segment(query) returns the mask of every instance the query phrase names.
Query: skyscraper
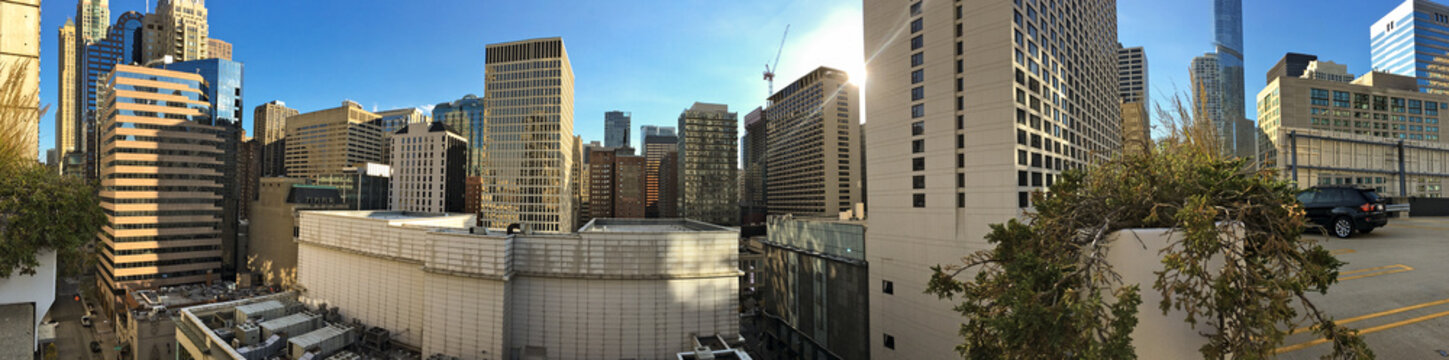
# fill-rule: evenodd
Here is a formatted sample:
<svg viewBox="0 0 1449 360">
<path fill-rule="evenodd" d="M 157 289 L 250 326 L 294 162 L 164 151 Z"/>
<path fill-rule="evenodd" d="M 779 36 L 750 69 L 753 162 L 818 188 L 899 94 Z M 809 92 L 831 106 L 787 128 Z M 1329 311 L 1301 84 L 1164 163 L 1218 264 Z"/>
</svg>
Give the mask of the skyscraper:
<svg viewBox="0 0 1449 360">
<path fill-rule="evenodd" d="M 589 183 L 590 218 L 643 218 L 646 212 L 645 157 L 635 156 L 626 148 L 601 147 L 589 149 Z"/>
<path fill-rule="evenodd" d="M 1223 83 L 1219 69 L 1219 53 L 1207 53 L 1192 59 L 1189 69 L 1193 100 L 1192 107 L 1194 119 L 1201 121 L 1209 121 L 1213 125 L 1219 139 L 1221 148 L 1226 152 L 1230 153 L 1234 143 L 1234 123 L 1219 120 L 1226 116 L 1221 95 Z"/>
<path fill-rule="evenodd" d="M 1121 148 L 1121 124 L 1116 66 L 1117 32 L 1115 0 L 1047 1 L 925 1 L 865 0 L 863 9 L 866 69 L 870 76 L 863 93 L 867 107 L 865 130 L 868 173 L 866 255 L 869 264 L 870 344 L 872 359 L 932 359 L 958 357 L 954 347 L 962 342 L 957 332 L 965 319 L 951 308 L 957 303 L 924 293 L 931 265 L 958 263 L 963 256 L 992 247 L 984 239 L 990 225 L 1016 218 L 1031 206 L 1031 192 L 1046 190 L 1065 171 L 1108 158 Z"/>
<path fill-rule="evenodd" d="M 218 278 L 222 260 L 223 138 L 222 127 L 209 125 L 211 110 L 202 89 L 203 78 L 198 74 L 117 64 L 103 81 L 109 85 L 103 100 L 116 106 L 106 109 L 98 128 L 103 139 L 100 174 L 102 179 L 100 192 L 101 206 L 110 210 L 109 222 L 99 235 L 102 260 L 97 263 L 99 285 L 111 295 L 123 295 L 125 290 L 203 282 Z M 166 102 L 174 106 L 153 106 L 144 104 Z"/>
<path fill-rule="evenodd" d="M 67 19 L 66 23 L 59 29 L 58 34 L 57 62 L 58 66 L 57 77 L 57 107 L 55 111 L 55 141 L 56 155 L 63 158 L 69 154 L 83 150 L 77 130 L 81 124 L 77 121 L 76 106 L 78 95 L 76 87 L 79 83 L 77 77 L 79 68 L 77 62 L 81 57 L 77 55 L 76 50 L 80 48 L 76 34 L 76 27 L 71 19 Z M 59 167 L 63 174 L 67 168 L 63 165 Z M 57 159 L 50 159 L 60 164 L 65 164 Z"/>
<path fill-rule="evenodd" d="M 729 226 L 737 225 L 738 220 L 738 149 L 737 136 L 738 118 L 736 113 L 729 112 L 727 105 L 696 102 L 678 117 L 678 165 L 679 217 Z"/>
<path fill-rule="evenodd" d="M 484 112 L 485 106 L 484 100 L 472 94 L 469 94 L 458 100 L 436 104 L 432 111 L 432 119 L 436 122 L 441 122 L 447 125 L 454 131 L 465 138 L 468 142 L 466 176 L 475 177 L 482 175 L 482 169 L 480 164 L 483 159 Z M 468 212 L 476 212 L 478 209 L 473 209 Z"/>
<path fill-rule="evenodd" d="M 464 195 L 465 167 L 467 142 L 463 137 L 453 132 L 444 123 L 412 122 L 389 137 L 391 152 L 390 162 L 393 172 L 390 182 L 390 210 L 433 213 L 460 212 L 464 210 Z"/>
<path fill-rule="evenodd" d="M 24 124 L 21 155 L 28 159 L 37 159 L 40 151 L 38 142 L 40 114 L 39 110 L 40 66 L 40 0 L 23 0 L 0 3 L 0 42 L 0 65 L 4 66 L 5 73 L 0 73 L 0 82 L 9 80 L 9 71 L 18 66 L 27 66 L 18 81 L 23 90 L 22 96 L 33 97 L 29 104 L 17 104 L 8 106 L 19 106 L 27 115 Z"/>
<path fill-rule="evenodd" d="M 1289 52 L 1277 63 L 1269 70 L 1266 76 L 1265 84 L 1270 83 L 1277 78 L 1282 76 L 1295 77 L 1301 76 L 1310 62 L 1318 60 L 1316 55 Z"/>
<path fill-rule="evenodd" d="M 430 122 L 430 116 L 419 109 L 414 107 L 409 107 L 405 108 L 375 112 L 380 117 L 372 121 L 374 125 L 378 126 L 382 134 L 382 159 L 389 162 L 391 158 L 391 139 L 394 134 L 411 124 L 416 123 Z M 459 161 L 451 164 L 455 166 L 461 166 L 467 161 Z"/>
<path fill-rule="evenodd" d="M 1146 54 L 1142 47 L 1124 48 L 1119 43 L 1117 53 L 1117 63 L 1118 91 L 1121 98 L 1121 110 L 1123 122 L 1124 151 L 1146 151 L 1151 143 L 1150 126 L 1150 110 L 1151 104 L 1148 98 L 1149 89 L 1148 66 Z"/>
<path fill-rule="evenodd" d="M 1213 119 L 1219 124 L 1220 136 L 1224 136 L 1229 143 L 1227 153 L 1242 157 L 1253 157 L 1254 150 L 1250 148 L 1256 133 L 1252 121 L 1246 119 L 1243 53 L 1242 0 L 1214 0 L 1214 17 L 1215 47 L 1220 83 L 1218 87 L 1221 109 L 1220 116 Z"/>
<path fill-rule="evenodd" d="M 208 15 L 204 0 L 158 0 L 154 12 L 147 15 L 145 21 L 147 25 L 142 35 L 149 46 L 145 49 L 145 59 L 159 59 L 169 54 L 179 61 L 206 59 L 209 43 Z"/>
<path fill-rule="evenodd" d="M 286 119 L 286 176 L 305 178 L 316 184 L 337 186 L 343 192 L 344 200 L 351 207 L 357 209 L 386 208 L 387 185 L 377 186 L 381 196 L 374 196 L 373 187 L 363 183 L 372 179 L 364 179 L 361 173 L 370 164 L 383 164 L 387 160 L 381 159 L 382 135 L 380 129 L 372 123 L 378 116 L 365 110 L 358 104 L 351 101 L 343 101 L 342 106 L 291 116 Z"/>
<path fill-rule="evenodd" d="M 210 58 L 215 58 L 227 60 L 232 60 L 232 44 L 215 38 L 210 38 L 207 42 L 207 56 Z"/>
<path fill-rule="evenodd" d="M 757 107 L 744 116 L 744 125 L 745 135 L 741 137 L 742 154 L 740 194 L 742 211 L 741 226 L 759 226 L 765 223 L 768 210 L 765 207 L 766 151 L 768 146 L 767 137 L 768 129 L 763 107 Z"/>
<path fill-rule="evenodd" d="M 645 197 L 646 217 L 674 217 L 672 216 L 662 216 L 660 202 L 665 201 L 672 202 L 678 199 L 661 198 L 661 170 L 662 160 L 672 152 L 677 152 L 677 144 L 678 140 L 673 127 L 644 126 L 642 129 L 643 137 L 642 149 L 645 160 L 644 180 L 646 193 Z"/>
<path fill-rule="evenodd" d="M 261 165 L 260 177 L 267 177 L 286 176 L 286 145 L 285 140 L 287 129 L 287 118 L 299 114 L 298 110 L 286 107 L 285 103 L 279 99 L 254 107 L 254 134 L 260 142 L 261 152 L 258 157 Z"/>
<path fill-rule="evenodd" d="M 478 218 L 478 226 L 501 229 L 517 223 L 527 231 L 544 232 L 569 232 L 575 223 L 572 172 L 574 151 L 573 116 L 573 94 L 574 76 L 563 41 L 556 37 L 492 44 L 486 46 L 486 75 L 485 85 L 488 110 L 485 114 L 482 155 L 480 163 L 483 200 Z"/>
<path fill-rule="evenodd" d="M 610 111 L 605 113 L 605 146 L 617 148 L 628 147 L 632 147 L 630 141 L 631 113 L 620 111 Z"/>
<path fill-rule="evenodd" d="M 763 111 L 766 119 L 765 169 L 769 176 L 764 178 L 764 198 L 768 213 L 772 215 L 793 214 L 799 216 L 837 216 L 840 212 L 849 211 L 860 199 L 859 145 L 855 140 L 858 136 L 860 92 L 856 85 L 849 82 L 849 74 L 837 69 L 818 67 L 769 97 L 770 107 Z"/>
<path fill-rule="evenodd" d="M 1449 7 L 1431 0 L 1405 0 L 1370 26 L 1371 58 L 1373 70 L 1417 78 L 1421 91 L 1439 94 L 1449 94 L 1449 50 L 1443 49 L 1441 44 L 1449 43 L 1449 37 L 1442 30 L 1449 22 Z"/>
<path fill-rule="evenodd" d="M 243 132 L 243 115 L 244 76 L 242 63 L 221 59 L 206 59 L 171 63 L 160 65 L 163 69 L 196 74 L 202 77 L 201 88 L 209 103 L 209 122 L 203 124 L 221 128 L 222 148 L 222 159 L 223 209 L 222 225 L 223 253 L 223 270 L 231 271 L 244 267 L 245 244 L 237 238 L 243 200 L 242 188 L 252 180 L 240 177 L 242 163 L 238 162 Z"/>
<path fill-rule="evenodd" d="M 111 23 L 108 0 L 79 0 L 76 6 L 77 31 L 79 38 L 78 45 L 82 46 L 89 43 L 98 42 L 106 37 Z"/>
</svg>

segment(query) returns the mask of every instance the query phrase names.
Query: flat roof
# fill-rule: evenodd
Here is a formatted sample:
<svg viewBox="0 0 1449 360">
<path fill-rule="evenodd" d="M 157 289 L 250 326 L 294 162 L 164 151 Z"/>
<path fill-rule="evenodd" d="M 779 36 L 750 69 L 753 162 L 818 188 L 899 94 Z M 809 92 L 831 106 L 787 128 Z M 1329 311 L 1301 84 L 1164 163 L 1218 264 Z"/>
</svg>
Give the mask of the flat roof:
<svg viewBox="0 0 1449 360">
<path fill-rule="evenodd" d="M 631 218 L 627 219 L 613 218 L 595 218 L 579 230 L 579 232 L 649 233 L 694 232 L 711 232 L 715 231 L 730 232 L 738 232 L 737 228 L 731 228 L 693 220 L 679 218 L 657 219 L 645 219 Z"/>
</svg>

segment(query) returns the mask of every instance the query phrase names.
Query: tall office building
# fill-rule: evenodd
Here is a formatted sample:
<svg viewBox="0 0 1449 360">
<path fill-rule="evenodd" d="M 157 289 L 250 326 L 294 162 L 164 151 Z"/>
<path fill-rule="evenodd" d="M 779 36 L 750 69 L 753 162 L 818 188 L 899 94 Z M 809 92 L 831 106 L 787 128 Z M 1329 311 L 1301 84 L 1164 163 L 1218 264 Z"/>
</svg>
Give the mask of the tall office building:
<svg viewBox="0 0 1449 360">
<path fill-rule="evenodd" d="M 556 37 L 492 44 L 486 46 L 486 95 L 488 110 L 485 114 L 482 155 L 480 163 L 483 200 L 478 218 L 478 226 L 501 229 L 516 223 L 528 231 L 545 232 L 570 232 L 575 222 L 572 170 L 575 152 L 573 143 L 573 94 L 574 76 L 563 41 Z"/>
<path fill-rule="evenodd" d="M 610 111 L 605 113 L 605 146 L 617 148 L 632 147 L 630 141 L 631 113 L 620 111 Z"/>
<path fill-rule="evenodd" d="M 300 114 L 298 110 L 287 107 L 283 101 L 276 100 L 254 107 L 254 135 L 260 141 L 261 151 L 259 158 L 261 165 L 260 177 L 267 177 L 286 176 L 286 146 L 287 118 Z"/>
<path fill-rule="evenodd" d="M 210 58 L 214 58 L 228 60 L 232 60 L 232 44 L 215 38 L 210 38 L 207 42 L 207 56 Z"/>
<path fill-rule="evenodd" d="M 767 121 L 762 107 L 757 107 L 744 116 L 744 124 L 745 135 L 741 137 L 742 156 L 740 194 L 742 211 L 741 226 L 760 226 L 765 223 L 767 211 L 765 207 L 766 151 L 768 145 L 767 138 Z"/>
<path fill-rule="evenodd" d="M 154 12 L 146 16 L 146 27 L 142 33 L 146 46 L 144 59 L 160 59 L 166 55 L 172 55 L 177 61 L 198 60 L 208 58 L 207 53 L 209 45 L 208 15 L 204 0 L 158 0 Z"/>
<path fill-rule="evenodd" d="M 676 128 L 671 126 L 641 125 L 641 136 L 676 136 Z"/>
<path fill-rule="evenodd" d="M 866 251 L 869 273 L 871 359 L 928 359 L 958 357 L 954 347 L 962 341 L 957 332 L 965 319 L 951 308 L 956 304 L 924 293 L 931 265 L 959 263 L 961 257 L 991 247 L 984 239 L 990 225 L 1016 218 L 1031 206 L 1030 192 L 1046 190 L 1064 171 L 1108 158 L 1120 148 L 1121 130 L 1116 71 L 1117 29 L 1115 0 L 1086 0 L 1069 2 L 1021 1 L 927 1 L 865 0 L 863 10 L 866 65 L 870 78 L 864 89 L 867 107 L 865 131 L 869 183 Z"/>
<path fill-rule="evenodd" d="M 245 243 L 237 238 L 242 212 L 242 189 L 251 179 L 239 177 L 241 164 L 238 160 L 243 134 L 244 69 L 242 63 L 221 59 L 205 59 L 158 65 L 168 70 L 197 74 L 202 78 L 201 88 L 209 103 L 210 122 L 204 124 L 216 126 L 222 130 L 223 148 L 222 156 L 223 212 L 223 270 L 229 272 L 244 267 Z"/>
<path fill-rule="evenodd" d="M 146 62 L 142 54 L 142 39 L 139 35 L 144 25 L 144 15 L 134 11 L 127 11 L 119 16 L 114 25 L 110 26 L 104 39 L 86 44 L 82 59 L 78 64 L 79 68 L 78 79 L 81 83 L 77 88 L 77 92 L 85 90 L 85 99 L 78 99 L 77 114 L 87 127 L 86 134 L 83 138 L 86 143 L 88 153 L 94 153 L 98 132 L 94 127 L 99 121 L 102 110 L 98 108 L 97 98 L 97 87 L 108 75 L 116 64 L 142 64 Z"/>
<path fill-rule="evenodd" d="M 680 114 L 678 121 L 678 175 L 679 217 L 729 226 L 737 225 L 739 212 L 738 201 L 738 149 L 737 136 L 738 118 L 737 113 L 729 112 L 727 105 L 696 102 Z"/>
<path fill-rule="evenodd" d="M 1117 53 L 1117 63 L 1118 91 L 1121 98 L 1121 107 L 1123 130 L 1124 151 L 1146 151 L 1151 145 L 1151 132 L 1149 91 L 1148 64 L 1146 54 L 1142 47 L 1123 48 L 1119 43 Z"/>
<path fill-rule="evenodd" d="M 75 51 L 80 48 L 78 41 L 74 22 L 68 18 L 66 23 L 59 29 L 58 34 L 57 62 L 58 66 L 57 77 L 57 106 L 55 110 L 55 147 L 57 156 L 63 158 L 74 152 L 83 151 L 77 130 L 80 124 L 77 120 L 76 114 L 78 93 L 76 88 L 79 83 L 77 77 L 79 69 L 77 63 L 80 58 Z M 58 164 L 63 164 L 62 159 L 50 158 Z M 66 171 L 66 166 L 58 166 L 62 173 Z"/>
<path fill-rule="evenodd" d="M 430 122 L 431 120 L 430 116 L 419 109 L 414 107 L 395 109 L 376 112 L 379 117 L 371 122 L 378 126 L 382 133 L 382 158 L 385 162 L 391 159 L 391 139 L 394 134 L 410 125 L 408 124 Z M 464 163 L 461 161 L 453 164 L 459 166 Z"/>
<path fill-rule="evenodd" d="M 764 110 L 764 117 L 768 118 L 765 151 L 765 168 L 769 176 L 764 178 L 764 199 L 768 214 L 794 214 L 798 216 L 837 216 L 841 212 L 849 211 L 860 199 L 859 144 L 853 140 L 859 137 L 859 110 L 860 92 L 856 85 L 849 82 L 849 74 L 837 69 L 818 67 L 769 97 L 770 107 Z"/>
<path fill-rule="evenodd" d="M 1232 149 L 1234 138 L 1234 127 L 1235 123 L 1220 121 L 1226 114 L 1220 94 L 1223 83 L 1218 62 L 1220 56 L 1216 53 L 1206 53 L 1191 60 L 1189 70 L 1193 101 L 1192 106 L 1194 119 L 1201 121 L 1209 121 L 1213 124 L 1222 148 L 1228 150 Z"/>
<path fill-rule="evenodd" d="M 484 99 L 471 94 L 469 94 L 458 100 L 436 104 L 432 111 L 432 120 L 446 124 L 454 131 L 465 138 L 468 142 L 466 175 L 470 177 L 481 176 L 482 172 L 481 162 L 483 158 L 484 113 L 485 105 Z M 476 208 L 468 212 L 477 212 Z"/>
<path fill-rule="evenodd" d="M 222 265 L 223 128 L 209 125 L 211 112 L 202 87 L 203 78 L 198 74 L 117 64 L 104 81 L 108 86 L 103 101 L 116 106 L 106 109 L 98 128 L 102 141 L 100 200 L 108 215 L 108 223 L 99 234 L 101 260 L 97 264 L 99 285 L 120 296 L 126 288 L 135 289 L 201 282 L 218 279 L 216 272 Z M 163 102 L 173 106 L 146 105 Z"/>
<path fill-rule="evenodd" d="M 111 22 L 108 0 L 78 0 L 76 7 L 76 18 L 79 22 L 77 26 L 77 32 L 80 39 L 77 44 L 83 45 L 100 41 L 106 37 L 110 26 Z"/>
<path fill-rule="evenodd" d="M 390 161 L 393 172 L 390 182 L 390 210 L 428 213 L 461 212 L 464 208 L 464 184 L 467 141 L 442 123 L 415 122 L 407 125 L 391 136 L 389 142 L 391 156 Z"/>
<path fill-rule="evenodd" d="M 1215 50 L 1218 55 L 1217 59 L 1220 83 L 1219 88 L 1223 115 L 1218 119 L 1223 124 L 1220 128 L 1232 130 L 1224 134 L 1234 137 L 1230 153 L 1240 157 L 1249 157 L 1253 155 L 1253 149 L 1243 146 L 1243 144 L 1251 144 L 1255 133 L 1252 121 L 1246 119 L 1244 79 L 1243 29 L 1242 24 L 1242 0 L 1214 0 L 1214 14 Z"/>
<path fill-rule="evenodd" d="M 7 104 L 7 106 L 16 106 L 26 113 L 23 132 L 22 155 L 29 159 L 38 159 L 40 150 L 38 140 L 39 131 L 40 67 L 40 0 L 19 0 L 0 3 L 0 40 L 0 66 L 4 67 L 5 73 L 0 73 L 0 81 L 8 81 L 12 67 L 26 66 L 26 70 L 19 81 L 25 96 L 34 98 L 28 104 Z"/>
<path fill-rule="evenodd" d="M 1440 30 L 1449 25 L 1449 7 L 1431 0 L 1404 0 L 1401 4 L 1370 26 L 1371 54 L 1372 68 L 1377 71 L 1406 76 L 1416 77 L 1421 91 L 1439 94 L 1449 94 L 1449 60 L 1449 50 L 1444 49 L 1441 44 L 1449 43 L 1449 35 Z"/>
<path fill-rule="evenodd" d="M 1297 77 L 1301 76 L 1310 63 L 1318 59 L 1316 55 L 1289 52 L 1282 58 L 1267 72 L 1266 77 L 1265 84 L 1270 83 L 1277 78 L 1282 76 L 1293 77 Z"/>
<path fill-rule="evenodd" d="M 673 127 L 644 126 L 642 130 L 643 137 L 642 150 L 645 160 L 645 199 L 646 217 L 661 217 L 660 201 L 678 201 L 675 199 L 661 198 L 661 167 L 663 159 L 673 151 L 677 153 L 677 144 L 678 140 Z"/>
<path fill-rule="evenodd" d="M 378 116 L 365 110 L 357 103 L 345 100 L 341 106 L 292 116 L 286 119 L 286 151 L 285 156 L 286 176 L 305 178 L 316 184 L 337 186 L 343 193 L 345 202 L 354 208 L 361 209 L 387 208 L 387 186 L 377 182 L 372 187 L 373 176 L 363 177 L 364 173 L 370 164 L 382 164 L 386 162 L 381 157 L 383 144 L 381 130 L 372 123 Z"/>
</svg>

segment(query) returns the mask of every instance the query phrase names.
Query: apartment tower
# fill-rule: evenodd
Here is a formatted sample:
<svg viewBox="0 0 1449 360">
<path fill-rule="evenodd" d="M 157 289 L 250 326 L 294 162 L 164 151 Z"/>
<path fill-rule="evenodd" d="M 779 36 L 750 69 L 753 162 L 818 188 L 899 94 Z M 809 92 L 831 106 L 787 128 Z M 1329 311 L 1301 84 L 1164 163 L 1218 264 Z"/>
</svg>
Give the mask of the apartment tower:
<svg viewBox="0 0 1449 360">
<path fill-rule="evenodd" d="M 630 134 L 631 120 L 632 116 L 630 112 L 616 111 L 609 111 L 605 113 L 605 146 L 617 148 L 631 147 Z"/>
<path fill-rule="evenodd" d="M 769 97 L 770 107 L 763 111 L 766 119 L 765 171 L 770 175 L 763 180 L 765 205 L 769 215 L 793 214 L 799 216 L 836 216 L 841 212 L 849 211 L 860 199 L 859 144 L 853 140 L 859 137 L 859 90 L 844 71 L 820 66 Z"/>
<path fill-rule="evenodd" d="M 443 123 L 416 122 L 408 124 L 390 137 L 392 177 L 390 181 L 390 210 L 427 213 L 462 212 L 464 207 L 464 189 L 467 140 L 451 130 Z"/>
<path fill-rule="evenodd" d="M 204 0 L 158 0 L 154 13 L 146 15 L 145 22 L 147 26 L 143 32 L 143 37 L 148 45 L 145 50 L 145 59 L 160 59 L 164 56 L 171 55 L 178 61 L 197 60 L 206 59 L 209 43 L 208 15 Z"/>
<path fill-rule="evenodd" d="M 512 224 L 520 224 L 526 231 L 547 232 L 570 232 L 575 222 L 572 171 L 575 152 L 573 143 L 573 93 L 574 77 L 563 40 L 556 37 L 492 44 L 486 46 L 486 96 L 488 110 L 485 114 L 483 146 L 480 162 L 483 200 L 477 221 L 480 227 L 503 229 Z"/>
<path fill-rule="evenodd" d="M 210 58 L 214 58 L 228 60 L 232 60 L 232 44 L 215 38 L 211 38 L 207 40 L 207 56 Z"/>
<path fill-rule="evenodd" d="M 299 115 L 298 110 L 287 107 L 283 101 L 275 100 L 254 107 L 254 136 L 260 141 L 261 151 L 259 155 L 259 161 L 261 165 L 260 177 L 266 177 L 287 176 L 285 163 L 287 122 L 288 117 Z"/>
<path fill-rule="evenodd" d="M 963 256 L 992 247 L 984 239 L 991 225 L 1020 217 L 1031 205 L 1031 192 L 1046 190 L 1065 171 L 1106 159 L 1120 149 L 1121 131 L 1116 64 L 1117 37 L 1116 4 L 1114 0 L 1048 1 L 925 1 L 865 0 L 863 8 L 866 65 L 870 78 L 864 91 L 868 105 L 865 128 L 869 190 L 868 201 L 866 255 L 869 263 L 871 354 L 873 359 L 929 359 L 959 357 L 954 347 L 962 342 L 958 332 L 965 318 L 951 308 L 957 303 L 924 293 L 931 265 L 959 263 Z"/>
<path fill-rule="evenodd" d="M 76 7 L 77 31 L 79 38 L 78 44 L 82 46 L 89 43 L 98 42 L 105 38 L 111 23 L 108 0 L 78 0 Z"/>
<path fill-rule="evenodd" d="M 738 118 L 737 113 L 729 112 L 727 105 L 696 102 L 689 108 L 683 111 L 678 120 L 679 138 L 678 147 L 678 165 L 679 217 L 723 225 L 732 226 L 737 224 L 739 212 L 738 203 Z"/>
<path fill-rule="evenodd" d="M 10 106 L 17 106 L 25 115 L 22 144 L 20 155 L 27 159 L 37 159 L 39 155 L 38 137 L 39 133 L 40 66 L 40 0 L 20 0 L 0 2 L 0 41 L 0 66 L 5 72 L 0 74 L 0 82 L 17 80 L 24 92 L 22 96 L 34 98 L 23 104 L 6 104 Z M 19 79 L 9 79 L 11 70 L 20 66 L 26 66 Z"/>
<path fill-rule="evenodd" d="M 108 84 L 103 101 L 116 106 L 106 109 L 98 128 L 102 139 L 100 165 L 101 187 L 99 197 L 109 220 L 98 236 L 101 244 L 98 283 L 113 294 L 121 295 L 125 289 L 152 288 L 218 279 L 216 272 L 222 266 L 223 128 L 210 125 L 210 106 L 202 89 L 203 78 L 197 74 L 124 65 L 117 65 L 104 81 Z M 170 106 L 152 105 L 167 102 Z"/>
<path fill-rule="evenodd" d="M 80 124 L 77 120 L 77 102 L 78 94 L 76 90 L 79 84 L 77 76 L 79 70 L 77 62 L 81 57 L 75 52 L 80 48 L 78 41 L 75 23 L 69 17 L 66 22 L 58 31 L 59 46 L 57 50 L 58 55 L 57 60 L 58 67 L 57 76 L 57 107 L 55 111 L 55 142 L 56 155 L 61 159 L 49 159 L 59 163 L 70 154 L 83 150 L 77 130 Z M 66 170 L 66 166 L 59 166 L 62 173 Z"/>
</svg>

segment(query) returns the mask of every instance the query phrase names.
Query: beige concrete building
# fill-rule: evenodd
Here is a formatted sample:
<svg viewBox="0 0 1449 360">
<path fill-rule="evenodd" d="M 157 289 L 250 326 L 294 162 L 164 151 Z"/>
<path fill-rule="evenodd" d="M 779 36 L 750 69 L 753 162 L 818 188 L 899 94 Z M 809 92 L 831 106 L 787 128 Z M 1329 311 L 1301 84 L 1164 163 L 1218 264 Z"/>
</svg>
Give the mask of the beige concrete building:
<svg viewBox="0 0 1449 360">
<path fill-rule="evenodd" d="M 1281 176 L 1295 180 L 1302 186 L 1351 184 L 1372 187 L 1387 196 L 1444 197 L 1444 180 L 1449 177 L 1449 144 L 1444 141 L 1440 127 L 1441 111 L 1449 112 L 1449 96 L 1420 92 L 1416 78 L 1371 71 L 1349 83 L 1328 79 L 1309 78 L 1307 72 L 1301 77 L 1276 77 L 1258 95 L 1258 113 L 1264 138 L 1260 144 L 1263 167 L 1278 169 Z"/>
<path fill-rule="evenodd" d="M 349 209 L 337 187 L 308 185 L 305 179 L 278 177 L 262 178 L 258 191 L 258 200 L 251 204 L 249 217 L 250 227 L 250 238 L 247 257 L 253 260 L 248 271 L 261 273 L 263 282 L 269 285 L 279 285 L 283 277 L 289 274 L 295 276 L 297 260 L 297 246 L 294 240 L 298 234 L 300 212 L 310 210 L 342 210 Z"/>
<path fill-rule="evenodd" d="M 1152 106 L 1149 100 L 1149 90 L 1148 62 L 1145 51 L 1142 47 L 1123 47 L 1118 43 L 1117 56 L 1117 63 L 1118 91 L 1121 101 L 1122 130 L 1124 151 L 1145 151 L 1152 146 L 1150 117 Z"/>
<path fill-rule="evenodd" d="M 222 128 L 198 123 L 209 116 L 209 106 L 201 90 L 202 78 L 196 74 L 124 65 L 118 65 L 107 77 L 103 100 L 109 104 L 102 117 L 100 187 L 101 206 L 107 214 L 107 221 L 98 237 L 101 244 L 98 281 L 104 289 L 120 295 L 126 290 L 202 282 L 214 278 L 221 265 Z M 180 106 L 149 105 L 165 101 Z"/>
<path fill-rule="evenodd" d="M 389 210 L 428 213 L 461 212 L 464 208 L 464 190 L 467 147 L 467 140 L 449 129 L 444 123 L 423 123 L 411 123 L 391 136 L 391 166 L 393 173 L 390 181 Z"/>
<path fill-rule="evenodd" d="M 83 45 L 87 43 L 98 42 L 106 37 L 111 21 L 108 0 L 77 0 L 76 20 L 80 22 L 77 25 L 77 33 L 80 39 L 78 43 Z"/>
<path fill-rule="evenodd" d="M 365 110 L 357 103 L 345 100 L 341 106 L 287 117 L 285 121 L 286 154 L 285 159 L 286 177 L 312 178 L 343 173 L 345 168 L 365 163 L 384 163 L 381 157 L 382 137 L 381 130 L 370 122 L 379 116 Z"/>
<path fill-rule="evenodd" d="M 208 16 L 204 0 L 158 0 L 154 12 L 146 15 L 144 19 L 143 38 L 143 59 L 160 59 L 167 55 L 173 56 L 176 61 L 200 60 L 208 58 L 209 37 Z"/>
<path fill-rule="evenodd" d="M 39 110 L 40 96 L 39 91 L 40 57 L 40 0 L 8 0 L 0 3 L 0 69 L 5 70 L 0 75 L 0 82 L 8 81 L 11 69 L 24 66 L 25 70 L 19 82 L 27 97 L 33 98 L 28 104 L 7 104 L 7 106 L 17 106 L 22 111 L 28 114 L 23 125 L 22 155 L 29 159 L 38 159 L 40 151 L 38 142 L 40 114 Z"/>
<path fill-rule="evenodd" d="M 228 60 L 232 60 L 232 44 L 215 38 L 209 38 L 207 41 L 207 56 L 211 58 L 216 58 Z"/>
<path fill-rule="evenodd" d="M 1016 218 L 1031 206 L 1030 192 L 1046 190 L 1063 172 L 1110 156 L 1121 148 L 1121 118 L 1118 93 L 1116 4 L 1111 0 L 1087 0 L 1054 7 L 1040 1 L 907 1 L 865 0 L 863 9 L 866 67 L 871 79 L 865 84 L 868 205 L 867 259 L 870 264 L 871 346 L 872 359 L 934 359 L 960 357 L 953 348 L 962 342 L 957 330 L 965 319 L 951 308 L 957 304 L 923 293 L 933 265 L 958 263 L 963 256 L 992 247 L 984 239 L 990 225 Z"/>
<path fill-rule="evenodd" d="M 58 165 L 67 154 L 83 150 L 77 130 L 81 127 L 77 117 L 77 106 L 76 101 L 79 97 L 77 90 L 78 82 L 77 76 L 79 69 L 77 61 L 81 58 L 76 52 L 79 48 L 75 25 L 71 18 L 58 31 L 57 63 L 58 67 L 56 88 L 57 94 L 55 113 L 55 155 L 59 158 L 49 158 Z M 62 171 L 66 166 L 58 166 Z"/>
<path fill-rule="evenodd" d="M 499 230 L 517 222 L 531 231 L 554 232 L 570 232 L 575 223 L 574 176 L 572 172 L 576 154 L 573 129 L 573 96 L 574 74 L 562 39 L 554 37 L 490 44 L 486 48 L 486 106 L 483 141 L 480 161 L 482 194 L 478 225 Z"/>
<path fill-rule="evenodd" d="M 729 112 L 727 105 L 696 102 L 681 113 L 678 122 L 679 137 L 677 170 L 679 217 L 728 226 L 737 225 L 739 212 L 738 184 L 738 113 Z"/>
<path fill-rule="evenodd" d="M 769 97 L 770 107 L 764 110 L 766 120 L 765 169 L 763 196 L 769 214 L 794 214 L 802 216 L 834 216 L 861 201 L 860 182 L 862 174 L 860 170 L 859 118 L 860 92 L 856 85 L 850 82 L 847 72 L 820 66 Z"/>
<path fill-rule="evenodd" d="M 472 221 L 471 215 L 424 215 L 394 212 L 327 211 L 302 213 L 298 257 L 304 304 L 338 306 L 343 317 L 390 330 L 394 340 L 429 353 L 469 359 L 529 358 L 570 359 L 671 358 L 680 351 L 692 350 L 694 336 L 720 335 L 738 339 L 738 231 L 695 221 L 672 219 L 596 219 L 573 234 L 505 234 L 465 226 Z"/>
<path fill-rule="evenodd" d="M 261 169 L 260 176 L 286 176 L 285 156 L 286 152 L 285 140 L 287 118 L 299 114 L 298 110 L 286 107 L 285 103 L 279 100 L 275 100 L 255 107 L 253 116 L 254 126 L 253 134 L 260 141 L 261 151 L 259 158 Z"/>
<path fill-rule="evenodd" d="M 1122 121 L 1123 151 L 1128 152 L 1147 152 L 1153 145 L 1149 115 L 1148 104 L 1140 102 L 1124 102 L 1120 104 Z"/>
</svg>

